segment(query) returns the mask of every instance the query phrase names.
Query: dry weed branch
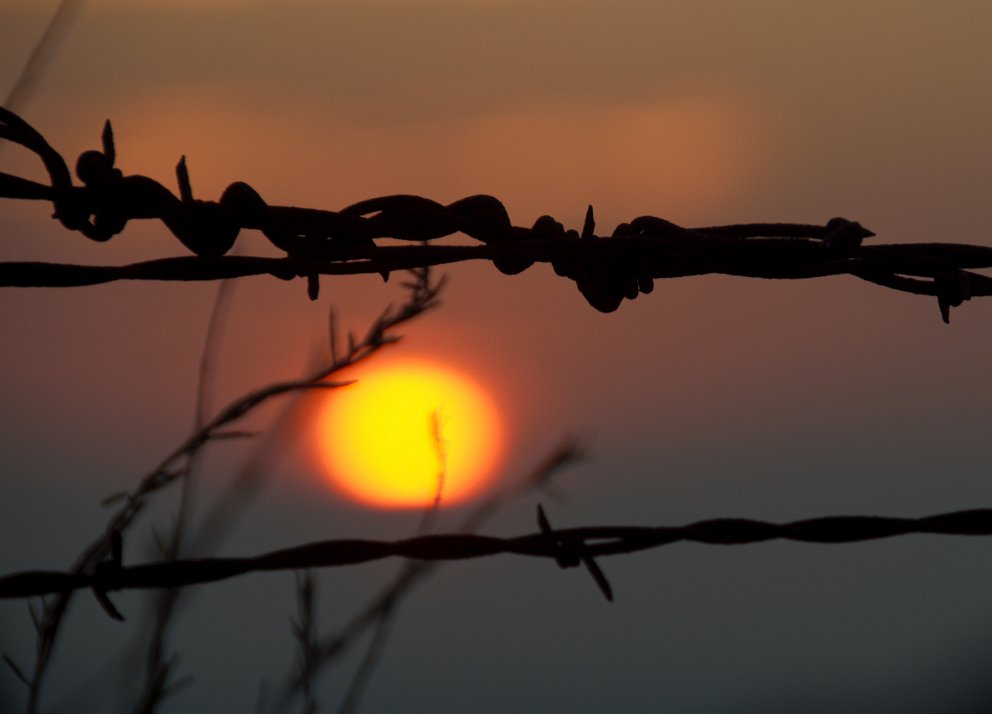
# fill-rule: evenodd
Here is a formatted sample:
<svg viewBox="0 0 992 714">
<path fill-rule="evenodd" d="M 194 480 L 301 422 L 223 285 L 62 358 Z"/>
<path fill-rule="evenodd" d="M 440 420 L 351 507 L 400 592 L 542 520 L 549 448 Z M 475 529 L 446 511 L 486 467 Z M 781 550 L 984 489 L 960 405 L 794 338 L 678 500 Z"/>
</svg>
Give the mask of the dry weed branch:
<svg viewBox="0 0 992 714">
<path fill-rule="evenodd" d="M 188 473 L 194 458 L 203 447 L 214 440 L 230 438 L 232 425 L 263 404 L 277 397 L 319 389 L 336 389 L 350 382 L 328 381 L 332 375 L 365 360 L 381 349 L 398 341 L 397 327 L 437 306 L 444 280 L 434 281 L 428 269 L 413 270 L 413 279 L 405 285 L 409 292 L 408 299 L 400 306 L 387 308 L 373 323 L 360 341 L 349 334 L 347 346 L 340 353 L 335 342 L 332 322 L 332 355 L 330 361 L 302 379 L 277 383 L 251 392 L 229 403 L 212 418 L 197 428 L 131 491 L 117 494 L 105 500 L 106 504 L 125 502 L 109 520 L 104 533 L 93 541 L 79 556 L 70 571 L 73 576 L 88 578 L 122 563 L 121 539 L 143 510 L 150 496 L 181 479 Z M 74 589 L 57 588 L 54 599 L 44 601 L 42 613 L 34 617 L 37 646 L 34 671 L 30 677 L 24 676 L 23 669 L 15 667 L 15 672 L 29 687 L 28 713 L 37 712 L 38 698 L 59 631 Z M 123 619 L 96 578 L 93 593 L 106 612 L 115 619 Z"/>
<path fill-rule="evenodd" d="M 301 692 L 306 702 L 307 683 L 305 676 L 313 676 L 339 658 L 369 629 L 373 631 L 369 648 L 338 711 L 342 714 L 353 710 L 357 705 L 364 685 L 371 673 L 371 665 L 365 665 L 380 653 L 389 630 L 388 623 L 396 614 L 403 599 L 409 595 L 415 585 L 432 574 L 440 561 L 407 561 L 395 577 L 336 633 L 316 640 L 313 647 L 307 651 L 307 670 L 295 668 L 285 679 L 272 711 L 286 711 L 293 696 Z M 528 475 L 508 486 L 491 493 L 471 510 L 455 529 L 462 533 L 472 533 L 507 504 L 537 490 L 547 490 L 555 476 L 566 466 L 581 459 L 584 455 L 578 444 L 572 440 L 566 440 L 537 465 Z"/>
</svg>

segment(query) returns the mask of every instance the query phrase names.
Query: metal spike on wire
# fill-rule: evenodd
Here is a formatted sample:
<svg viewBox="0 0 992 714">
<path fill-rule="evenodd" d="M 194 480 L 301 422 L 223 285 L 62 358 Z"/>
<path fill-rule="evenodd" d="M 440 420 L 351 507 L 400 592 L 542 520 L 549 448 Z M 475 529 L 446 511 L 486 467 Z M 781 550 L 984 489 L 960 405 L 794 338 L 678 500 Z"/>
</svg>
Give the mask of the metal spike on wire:
<svg viewBox="0 0 992 714">
<path fill-rule="evenodd" d="M 685 228 L 660 217 L 646 215 L 618 224 L 609 237 L 596 236 L 593 207 L 588 206 L 581 232 L 566 228 L 552 216 L 541 216 L 530 228 L 513 225 L 503 203 L 491 195 L 472 195 L 445 205 L 421 196 L 401 195 L 370 198 L 337 211 L 269 205 L 252 186 L 240 181 L 230 184 L 217 201 L 194 200 L 184 157 L 177 169 L 180 196 L 145 175 L 126 175 L 115 167 L 116 151 L 109 122 L 104 129 L 102 150 L 83 151 L 75 169 L 82 186 L 75 186 L 65 161 L 32 126 L 8 109 L 0 108 L 0 137 L 19 144 L 40 156 L 49 175 L 50 186 L 0 171 L 0 198 L 50 201 L 61 224 L 95 241 L 106 241 L 123 231 L 131 219 L 159 219 L 193 255 L 117 266 L 74 265 L 32 262 L 0 262 L 0 286 L 70 287 L 122 280 L 211 280 L 266 274 L 285 280 L 304 278 L 310 299 L 318 298 L 320 275 L 377 274 L 386 279 L 394 271 L 472 260 L 488 260 L 503 273 L 514 276 L 538 262 L 550 263 L 558 275 L 574 281 L 583 297 L 598 310 L 611 313 L 624 301 L 652 291 L 656 279 L 718 274 L 770 279 L 803 279 L 846 274 L 898 291 L 936 297 L 942 320 L 949 322 L 951 309 L 972 298 L 992 295 L 992 278 L 973 271 L 992 268 L 992 246 L 946 243 L 863 244 L 875 234 L 856 221 L 837 217 L 823 224 L 757 223 Z M 228 255 L 242 229 L 259 229 L 284 257 L 267 258 Z M 458 232 L 475 240 L 474 246 L 435 242 Z M 381 239 L 408 241 L 409 245 L 382 244 Z"/>
<path fill-rule="evenodd" d="M 549 558 L 563 568 L 584 564 L 607 599 L 612 599 L 612 589 L 593 558 L 634 553 L 684 541 L 716 545 L 744 545 L 780 539 L 809 543 L 844 544 L 912 534 L 992 536 L 992 509 L 976 509 L 916 518 L 898 518 L 867 516 L 832 516 L 782 523 L 726 518 L 706 520 L 683 526 L 633 527 L 588 527 L 552 529 L 543 508 L 538 510 L 539 532 L 510 538 L 463 534 L 434 534 L 393 541 L 353 539 L 316 542 L 250 557 L 177 560 L 126 567 L 119 564 L 114 554 L 106 566 L 91 572 L 27 571 L 0 577 L 0 598 L 24 598 L 91 588 L 112 617 L 120 619 L 115 607 L 104 602 L 107 592 L 129 589 L 170 588 L 217 581 L 256 572 L 346 566 L 392 557 L 424 561 L 469 559 L 504 554 Z"/>
<path fill-rule="evenodd" d="M 602 593 L 608 601 L 613 602 L 613 593 L 612 588 L 604 573 L 590 555 L 582 538 L 578 538 L 573 535 L 563 535 L 554 531 L 540 503 L 537 510 L 538 525 L 541 531 L 550 544 L 553 550 L 553 557 L 560 568 L 575 567 L 581 563 L 585 566 Z M 587 217 L 587 223 L 591 213 L 591 207 Z"/>
</svg>

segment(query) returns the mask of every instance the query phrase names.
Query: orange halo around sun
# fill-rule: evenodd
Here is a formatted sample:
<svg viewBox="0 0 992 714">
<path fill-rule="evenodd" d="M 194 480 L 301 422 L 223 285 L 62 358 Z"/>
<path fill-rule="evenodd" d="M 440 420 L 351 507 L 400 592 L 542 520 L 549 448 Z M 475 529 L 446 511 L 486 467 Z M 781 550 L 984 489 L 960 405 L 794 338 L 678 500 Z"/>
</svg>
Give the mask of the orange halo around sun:
<svg viewBox="0 0 992 714">
<path fill-rule="evenodd" d="M 424 361 L 408 361 L 372 368 L 360 374 L 357 383 L 331 393 L 320 410 L 317 427 L 320 458 L 332 485 L 346 497 L 371 506 L 383 508 L 417 508 L 433 504 L 440 484 L 442 506 L 462 502 L 480 493 L 488 485 L 500 451 L 502 438 L 498 413 L 490 397 L 469 378 L 443 365 Z"/>
</svg>

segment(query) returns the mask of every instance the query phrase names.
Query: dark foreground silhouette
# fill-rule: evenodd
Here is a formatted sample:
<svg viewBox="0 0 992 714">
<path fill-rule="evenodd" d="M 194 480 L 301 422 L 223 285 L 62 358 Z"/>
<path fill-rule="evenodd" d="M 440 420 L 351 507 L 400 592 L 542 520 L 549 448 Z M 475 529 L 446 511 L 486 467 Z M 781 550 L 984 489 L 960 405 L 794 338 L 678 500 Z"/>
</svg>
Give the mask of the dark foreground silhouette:
<svg viewBox="0 0 992 714">
<path fill-rule="evenodd" d="M 558 275 L 573 280 L 589 304 L 602 312 L 614 312 L 624 300 L 652 292 L 655 279 L 717 274 L 773 279 L 800 279 L 846 274 L 899 291 L 936 297 L 943 321 L 949 322 L 950 309 L 974 297 L 992 295 L 992 278 L 971 271 L 992 267 L 992 248 L 968 244 L 935 243 L 863 245 L 874 233 L 855 221 L 837 217 L 823 224 L 753 223 L 687 229 L 656 216 L 642 216 L 616 226 L 607 240 L 596 235 L 593 208 L 589 205 L 582 230 L 567 229 L 550 215 L 541 216 L 530 228 L 513 225 L 502 202 L 490 195 L 472 195 L 446 205 L 413 194 L 370 198 L 337 211 L 269 205 L 247 182 L 231 183 L 217 202 L 194 199 L 184 156 L 177 165 L 178 197 L 155 180 L 142 175 L 124 175 L 116 166 L 116 153 L 110 121 L 105 124 L 101 150 L 84 151 L 77 160 L 75 173 L 83 185 L 75 186 L 65 161 L 33 127 L 9 110 L 0 108 L 0 137 L 22 145 L 42 159 L 50 179 L 50 186 L 0 172 L 0 197 L 51 201 L 55 216 L 65 227 L 102 243 L 121 232 L 132 219 L 159 219 L 194 256 L 156 260 L 122 266 L 91 266 L 21 262 L 0 262 L 0 286 L 72 287 L 122 280 L 213 280 L 266 273 L 282 279 L 305 278 L 311 300 L 319 295 L 319 275 L 377 273 L 387 279 L 392 271 L 472 260 L 490 260 L 503 274 L 518 274 L 538 262 L 550 263 Z M 285 258 L 227 256 L 242 229 L 259 229 Z M 430 242 L 458 233 L 473 238 L 479 245 L 437 245 Z M 381 239 L 415 242 L 408 246 L 376 243 Z"/>
</svg>

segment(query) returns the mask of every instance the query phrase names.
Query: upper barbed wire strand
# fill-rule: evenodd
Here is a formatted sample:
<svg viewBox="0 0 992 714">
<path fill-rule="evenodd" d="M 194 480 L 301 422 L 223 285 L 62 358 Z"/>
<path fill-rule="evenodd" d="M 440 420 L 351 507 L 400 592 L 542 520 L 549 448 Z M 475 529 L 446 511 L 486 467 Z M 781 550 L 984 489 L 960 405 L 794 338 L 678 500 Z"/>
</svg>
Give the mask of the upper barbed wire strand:
<svg viewBox="0 0 992 714">
<path fill-rule="evenodd" d="M 624 301 L 652 291 L 655 279 L 717 274 L 772 279 L 802 279 L 847 274 L 900 292 L 936 296 L 943 321 L 949 322 L 950 309 L 974 297 L 992 295 L 992 278 L 971 270 L 992 268 L 992 246 L 949 243 L 862 244 L 875 234 L 856 221 L 834 217 L 824 224 L 754 223 L 685 228 L 657 216 L 643 216 L 618 224 L 607 239 L 596 235 L 592 205 L 588 207 L 582 231 L 567 229 L 553 217 L 544 214 L 529 228 L 513 225 L 501 200 L 489 195 L 472 195 L 445 205 L 417 195 L 382 196 L 358 202 L 339 211 L 269 205 L 252 186 L 240 181 L 230 184 L 217 202 L 194 199 L 184 156 L 176 168 L 180 197 L 146 175 L 126 175 L 115 167 L 117 153 L 109 120 L 102 135 L 102 149 L 82 152 L 75 167 L 81 186 L 74 185 L 65 161 L 35 129 L 10 110 L 0 107 L 0 137 L 24 146 L 42 159 L 51 185 L 0 172 L 0 198 L 50 201 L 63 225 L 96 241 L 108 241 L 134 219 L 159 219 L 194 256 L 153 260 L 121 266 L 97 266 L 19 261 L 0 262 L 0 287 L 72 287 L 124 280 L 202 281 L 268 274 L 285 280 L 304 277 L 311 300 L 319 295 L 319 275 L 380 274 L 386 280 L 392 271 L 476 260 L 490 260 L 504 274 L 514 275 L 539 262 L 550 263 L 558 275 L 574 280 L 585 299 L 598 310 L 611 313 Z M 258 229 L 286 257 L 270 258 L 227 255 L 242 229 Z M 481 245 L 427 244 L 458 232 L 473 239 Z M 418 243 L 407 246 L 376 243 L 385 238 Z"/>
</svg>

